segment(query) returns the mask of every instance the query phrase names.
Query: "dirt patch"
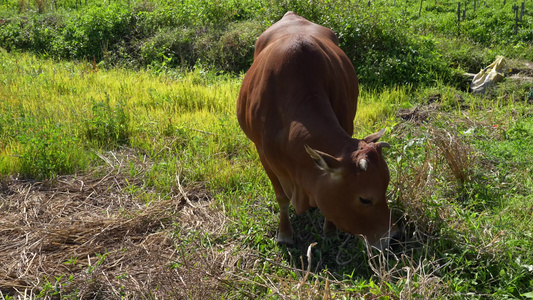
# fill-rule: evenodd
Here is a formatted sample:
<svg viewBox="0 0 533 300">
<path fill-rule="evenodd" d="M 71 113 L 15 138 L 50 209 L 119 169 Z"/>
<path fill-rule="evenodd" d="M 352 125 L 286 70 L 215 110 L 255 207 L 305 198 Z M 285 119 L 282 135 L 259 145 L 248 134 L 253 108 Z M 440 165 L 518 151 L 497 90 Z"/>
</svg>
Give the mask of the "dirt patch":
<svg viewBox="0 0 533 300">
<path fill-rule="evenodd" d="M 226 286 L 218 276 L 224 272 L 224 267 L 235 263 L 235 258 L 227 253 L 237 252 L 231 244 L 223 249 L 205 248 L 197 237 L 204 232 L 220 233 L 226 221 L 224 214 L 213 207 L 211 195 L 201 188 L 180 188 L 178 192 L 163 199 L 148 187 L 131 193 L 130 186 L 143 187 L 142 182 L 135 178 L 128 178 L 114 170 L 99 178 L 91 175 L 58 177 L 54 184 L 9 179 L 2 182 L 0 197 L 0 295 L 20 296 L 33 298 L 39 295 L 47 299 L 72 298 L 87 299 L 198 298 L 210 298 L 223 294 Z"/>
<path fill-rule="evenodd" d="M 418 124 L 424 123 L 429 117 L 433 113 L 437 110 L 439 106 L 438 102 L 440 99 L 440 95 L 435 95 L 430 98 L 430 105 L 417 105 L 410 109 L 400 109 L 397 114 L 402 120 Z"/>
<path fill-rule="evenodd" d="M 529 83 L 533 82 L 533 62 L 524 60 L 510 60 L 510 67 L 506 75 L 508 79 L 522 83 Z"/>
</svg>

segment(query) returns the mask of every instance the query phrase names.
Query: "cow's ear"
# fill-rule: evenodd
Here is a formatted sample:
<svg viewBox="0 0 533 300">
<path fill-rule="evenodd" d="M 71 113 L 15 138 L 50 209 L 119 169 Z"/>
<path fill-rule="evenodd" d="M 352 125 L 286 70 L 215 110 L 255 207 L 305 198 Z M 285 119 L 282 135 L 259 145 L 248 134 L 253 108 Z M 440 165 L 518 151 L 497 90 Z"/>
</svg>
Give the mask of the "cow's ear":
<svg viewBox="0 0 533 300">
<path fill-rule="evenodd" d="M 330 155 L 326 153 L 313 149 L 307 145 L 304 145 L 306 151 L 313 160 L 318 167 L 322 170 L 330 172 L 334 172 L 340 167 L 340 163 L 337 159 Z"/>
<path fill-rule="evenodd" d="M 364 138 L 363 141 L 367 142 L 365 143 L 377 142 L 381 136 L 385 133 L 386 129 L 382 129 L 381 131 L 371 134 Z"/>
</svg>

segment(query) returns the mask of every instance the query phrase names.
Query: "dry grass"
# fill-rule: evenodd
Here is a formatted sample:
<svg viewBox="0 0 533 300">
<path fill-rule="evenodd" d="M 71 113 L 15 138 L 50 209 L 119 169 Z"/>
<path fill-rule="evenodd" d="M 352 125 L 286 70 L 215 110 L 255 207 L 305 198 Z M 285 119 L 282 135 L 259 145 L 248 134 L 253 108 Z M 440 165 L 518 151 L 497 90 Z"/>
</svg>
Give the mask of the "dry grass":
<svg viewBox="0 0 533 300">
<path fill-rule="evenodd" d="M 32 299 L 39 296 L 45 299 L 73 298 L 88 299 L 219 299 L 228 296 L 249 299 L 265 293 L 281 299 L 328 299 L 340 297 L 374 299 L 381 297 L 408 299 L 415 295 L 428 299 L 448 294 L 445 284 L 441 282 L 442 272 L 450 263 L 423 250 L 431 240 L 446 238 L 439 235 L 436 220 L 450 220 L 454 210 L 445 204 L 436 210 L 440 218 L 428 215 L 428 211 L 435 211 L 430 200 L 438 181 L 435 173 L 447 169 L 451 176 L 456 173 L 448 167 L 449 160 L 443 156 L 437 141 L 428 140 L 423 143 L 427 154 L 422 160 L 410 162 L 397 171 L 399 177 L 393 181 L 392 193 L 396 193 L 403 208 L 407 235 L 400 252 L 353 251 L 359 247 L 354 238 L 341 233 L 341 239 L 322 249 L 314 246 L 315 236 L 302 230 L 308 225 L 320 233 L 321 219 L 316 217 L 317 211 L 295 218 L 294 224 L 301 228 L 300 249 L 285 252 L 289 257 L 264 257 L 255 250 L 243 249 L 243 238 L 228 233 L 228 223 L 233 222 L 213 203 L 212 196 L 201 187 L 182 187 L 178 177 L 173 193 L 163 196 L 145 186 L 142 181 L 143 170 L 151 168 L 150 160 L 126 149 L 119 152 L 109 152 L 99 155 L 107 164 L 91 174 L 58 177 L 54 183 L 21 181 L 14 178 L 2 181 L 0 202 L 0 295 L 9 295 L 19 299 Z M 351 292 L 352 283 L 343 276 L 344 265 L 360 274 L 367 268 L 375 283 Z M 477 243 L 491 249 L 500 244 L 500 237 L 486 235 Z M 468 155 L 472 149 L 463 148 L 450 152 L 458 156 Z M 138 172 L 135 178 L 125 174 L 131 163 Z M 444 132 L 430 135 L 435 139 L 451 136 Z M 458 148 L 463 144 L 459 141 L 454 141 Z M 392 281 L 397 291 L 390 289 Z"/>
<path fill-rule="evenodd" d="M 469 144 L 467 136 L 461 136 L 457 128 L 460 123 L 465 123 L 474 127 L 483 127 L 487 124 L 475 123 L 467 117 L 458 118 L 438 110 L 438 105 L 432 103 L 425 106 L 417 106 L 410 110 L 400 110 L 398 116 L 406 121 L 397 128 L 398 132 L 413 132 L 413 136 L 419 137 L 406 141 L 406 145 L 399 154 L 401 158 L 409 156 L 410 147 L 418 147 L 421 154 L 416 160 L 402 160 L 396 167 L 396 177 L 392 182 L 391 194 L 396 194 L 399 203 L 409 217 L 408 222 L 416 227 L 415 233 L 431 236 L 436 233 L 442 224 L 437 224 L 437 220 L 445 221 L 453 218 L 453 211 L 450 206 L 438 200 L 444 195 L 435 195 L 436 191 L 452 194 L 461 194 L 465 184 L 472 181 L 479 163 L 478 154 L 475 148 Z M 451 120 L 446 129 L 439 128 L 430 123 L 437 119 L 442 120 Z M 438 217 L 428 215 L 428 211 L 432 210 L 428 205 L 433 206 L 438 205 Z M 439 95 L 433 96 L 439 98 Z"/>
<path fill-rule="evenodd" d="M 2 180 L 0 201 L 0 297 L 12 296 L 16 299 L 58 299 L 62 298 L 87 299 L 219 299 L 229 295 L 234 297 L 254 299 L 256 295 L 266 292 L 282 299 L 330 299 L 334 294 L 359 295 L 352 292 L 341 293 L 338 288 L 350 284 L 336 279 L 332 273 L 320 270 L 324 267 L 309 247 L 305 257 L 294 257 L 296 261 L 301 262 L 301 268 L 293 267 L 281 257 L 266 258 L 254 250 L 243 248 L 242 237 L 232 238 L 227 225 L 231 220 L 214 204 L 212 196 L 201 187 L 182 187 L 177 177 L 175 191 L 164 197 L 143 185 L 141 171 L 136 177 L 128 176 L 125 171 L 132 161 L 137 169 L 150 169 L 150 162 L 126 148 L 118 152 L 108 152 L 100 155 L 107 165 L 95 170 L 93 174 L 58 176 L 54 182 L 34 182 L 11 178 Z M 288 272 L 294 273 L 297 277 L 285 276 Z M 221 238 L 224 242 L 209 240 Z M 272 272 L 273 267 L 282 273 Z"/>
<path fill-rule="evenodd" d="M 463 184 L 471 181 L 473 172 L 475 170 L 476 158 L 476 153 L 473 147 L 464 142 L 460 137 L 444 129 L 433 128 L 431 134 L 431 142 L 435 145 L 438 150 L 436 155 L 443 156 L 451 170 L 452 173 L 456 180 Z"/>
<path fill-rule="evenodd" d="M 404 218 L 406 236 L 400 252 L 379 252 L 369 249 L 364 250 L 354 238 L 341 233 L 341 240 L 312 247 L 317 240 L 315 232 L 321 232 L 322 220 L 318 211 L 294 217 L 293 222 L 299 233 L 299 249 L 282 249 L 267 257 L 261 251 L 249 249 L 241 234 L 228 232 L 228 224 L 235 221 L 227 217 L 221 204 L 214 205 L 212 196 L 201 186 L 181 186 L 177 177 L 172 193 L 164 196 L 144 185 L 142 177 L 152 166 L 148 158 L 128 149 L 100 154 L 106 165 L 89 174 L 58 177 L 54 183 L 21 181 L 14 178 L 2 181 L 0 197 L 0 295 L 9 295 L 19 299 L 32 299 L 40 295 L 45 299 L 73 298 L 88 299 L 217 299 L 231 297 L 254 299 L 258 295 L 270 295 L 282 299 L 327 299 L 340 297 L 374 299 L 381 297 L 410 299 L 415 295 L 428 299 L 450 294 L 442 275 L 451 263 L 427 249 L 429 244 L 449 238 L 440 234 L 440 228 L 464 229 L 465 222 L 454 217 L 454 207 L 447 202 L 448 197 L 435 196 L 433 192 L 460 188 L 461 183 L 470 180 L 477 162 L 474 150 L 451 129 L 445 130 L 425 125 L 426 135 L 417 132 L 415 144 L 424 150 L 419 159 L 389 164 L 395 170 L 389 197 L 396 199 Z M 482 224 L 488 231 L 471 238 L 470 244 L 480 247 L 482 254 L 502 251 L 502 233 L 490 229 L 493 224 Z M 418 109 L 409 113 L 411 122 L 419 124 L 432 117 L 432 109 Z M 353 290 L 354 282 L 345 279 L 346 269 L 353 270 L 357 278 L 371 279 L 373 284 Z M 449 187 L 442 187 L 443 178 L 448 178 Z M 133 164 L 136 176 L 127 175 Z M 411 157 L 406 153 L 397 153 L 401 157 Z M 445 221 L 459 223 L 445 225 Z M 410 151 L 407 146 L 400 151 Z M 416 117 L 422 111 L 423 118 Z"/>
<path fill-rule="evenodd" d="M 426 121 L 438 108 L 439 104 L 434 101 L 438 101 L 441 96 L 439 95 L 433 95 L 429 101 L 433 101 L 430 105 L 417 105 L 410 109 L 400 109 L 397 114 L 398 117 L 405 121 L 411 122 L 416 124 L 420 124 Z"/>
<path fill-rule="evenodd" d="M 84 299 L 186 299 L 217 299 L 231 291 L 245 298 L 253 299 L 258 289 L 268 290 L 282 299 L 329 299 L 333 294 L 329 284 L 345 285 L 331 274 L 319 275 L 310 271 L 312 260 L 311 245 L 307 254 L 307 268 L 300 269 L 288 266 L 279 259 L 265 258 L 251 251 L 239 248 L 238 243 L 210 244 L 201 238 L 206 232 L 211 236 L 223 235 L 227 220 L 223 213 L 213 208 L 211 197 L 202 189 L 184 190 L 164 200 L 155 200 L 146 204 L 138 197 L 124 192 L 125 186 L 135 180 L 116 173 L 109 173 L 100 179 L 92 176 L 60 176 L 53 185 L 40 182 L 26 182 L 14 179 L 4 182 L 0 212 L 0 293 L 22 299 L 32 299 L 40 295 L 43 299 L 75 298 Z M 297 273 L 297 279 L 279 276 L 264 268 L 265 264 Z"/>
<path fill-rule="evenodd" d="M 233 263 L 230 253 L 236 249 L 230 245 L 225 249 L 202 248 L 199 240 L 191 239 L 180 245 L 190 232 L 209 232 L 216 235 L 224 226 L 226 216 L 212 207 L 210 195 L 200 188 L 179 188 L 177 192 L 162 199 L 153 191 L 143 188 L 142 195 L 128 192 L 127 186 L 143 186 L 139 179 L 128 177 L 121 173 L 119 164 L 107 168 L 108 174 L 99 178 L 91 175 L 61 176 L 52 184 L 45 182 L 31 182 L 14 179 L 4 180 L 2 186 L 0 214 L 0 294 L 15 296 L 22 299 L 35 297 L 39 295 L 49 298 L 69 297 L 84 299 L 117 299 L 123 297 L 133 299 L 188 298 L 211 298 L 223 292 L 224 287 L 217 278 L 224 271 L 224 267 Z M 108 156 L 108 162 L 118 162 L 114 153 Z M 143 199 L 154 199 L 146 203 Z"/>
</svg>

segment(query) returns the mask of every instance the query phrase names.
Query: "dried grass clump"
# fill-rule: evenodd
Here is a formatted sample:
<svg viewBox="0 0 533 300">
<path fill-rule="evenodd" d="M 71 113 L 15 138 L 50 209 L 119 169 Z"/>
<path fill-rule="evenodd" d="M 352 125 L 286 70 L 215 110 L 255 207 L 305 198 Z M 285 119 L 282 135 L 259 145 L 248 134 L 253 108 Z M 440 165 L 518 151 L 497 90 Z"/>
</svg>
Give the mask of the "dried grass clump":
<svg viewBox="0 0 533 300">
<path fill-rule="evenodd" d="M 439 103 L 433 102 L 428 105 L 417 105 L 410 109 L 400 109 L 397 114 L 398 117 L 405 121 L 420 125 L 427 121 L 431 116 L 439 108 Z M 440 99 L 440 95 L 436 95 L 437 99 Z"/>
<path fill-rule="evenodd" d="M 354 299 L 358 298 L 367 299 L 377 297 L 373 294 L 388 295 L 386 286 L 381 290 L 370 290 L 370 288 L 360 287 L 354 288 L 353 282 L 349 280 L 338 280 L 344 276 L 335 272 L 336 266 L 332 264 L 332 270 L 323 265 L 324 255 L 328 255 L 328 252 L 334 252 L 335 246 L 324 252 L 318 249 L 316 241 L 306 246 L 302 245 L 306 250 L 304 255 L 297 258 L 288 265 L 280 259 L 268 258 L 252 253 L 241 257 L 239 266 L 227 274 L 233 289 L 239 289 L 240 294 L 250 299 L 255 299 L 254 292 L 261 290 L 273 298 L 288 299 L 335 299 L 339 298 Z M 366 264 L 366 260 L 362 259 L 355 263 Z M 292 275 L 277 275 L 290 273 Z M 355 239 L 351 236 L 351 242 Z"/>
<path fill-rule="evenodd" d="M 462 141 L 462 139 L 446 130 L 437 128 L 433 128 L 431 132 L 431 143 L 435 145 L 438 151 L 436 155 L 442 155 L 450 168 L 454 177 L 462 184 L 472 181 L 472 175 L 475 168 L 476 160 L 476 153 L 472 146 Z"/>
<path fill-rule="evenodd" d="M 398 209 L 393 209 L 393 211 L 403 213 L 401 219 L 405 228 L 409 228 L 409 232 L 405 233 L 406 244 L 421 245 L 429 238 L 437 233 L 441 222 L 448 213 L 446 207 L 443 207 L 442 218 L 436 219 L 434 215 L 430 214 L 433 196 L 438 184 L 435 174 L 437 166 L 435 160 L 432 150 L 432 146 L 425 140 L 420 140 L 424 149 L 424 156 L 420 159 L 416 160 L 406 159 L 399 164 L 396 171 L 396 178 L 393 178 L 390 193 L 397 198 Z"/>
<path fill-rule="evenodd" d="M 284 299 L 377 299 L 385 298 L 398 299 L 410 299 L 415 295 L 421 299 L 434 299 L 447 293 L 445 284 L 441 281 L 442 271 L 452 262 L 436 259 L 425 258 L 413 259 L 414 255 L 408 255 L 404 253 L 398 256 L 388 250 L 382 251 L 366 248 L 366 258 L 358 262 L 370 268 L 373 273 L 372 282 L 365 285 L 358 283 L 355 287 L 352 281 L 339 274 L 334 274 L 333 270 L 319 268 L 319 270 L 313 272 L 311 267 L 316 265 L 315 261 L 322 258 L 311 249 L 316 246 L 316 242 L 307 246 L 306 263 L 302 260 L 301 268 L 291 267 L 271 259 L 251 254 L 246 257 L 247 263 L 253 265 L 235 269 L 228 278 L 232 288 L 238 289 L 242 295 L 252 299 L 255 291 L 262 289 L 269 292 L 273 297 Z M 280 277 L 274 272 L 264 270 L 273 267 L 289 271 L 294 275 Z"/>
<path fill-rule="evenodd" d="M 403 159 L 403 157 L 413 157 L 407 153 L 400 153 L 402 160 L 397 169 L 397 177 L 393 179 L 391 192 L 397 196 L 401 211 L 405 211 L 409 218 L 408 222 L 416 227 L 415 233 L 423 233 L 422 235 L 432 235 L 438 232 L 439 226 L 453 218 L 453 209 L 445 201 L 450 202 L 444 196 L 454 194 L 461 194 L 465 183 L 471 182 L 477 165 L 477 155 L 475 149 L 456 134 L 447 130 L 426 125 L 426 133 L 419 132 L 414 136 L 424 136 L 406 142 L 410 145 L 417 144 L 422 155 L 415 159 Z M 403 151 L 410 151 L 408 147 L 404 147 Z"/>
<path fill-rule="evenodd" d="M 221 231 L 226 221 L 224 214 L 213 208 L 209 194 L 202 189 L 193 187 L 185 188 L 180 186 L 177 192 L 162 199 L 156 192 L 144 187 L 141 179 L 124 176 L 121 171 L 134 156 L 121 157 L 115 152 L 104 157 L 108 163 L 107 174 L 99 178 L 90 175 L 58 176 L 56 183 L 22 181 L 13 178 L 4 181 L 0 198 L 0 295 L 27 298 L 41 297 L 51 299 L 69 296 L 82 299 L 122 299 L 215 298 L 227 289 L 218 278 L 226 266 L 234 263 L 230 253 L 237 251 L 232 244 L 223 249 L 205 248 L 200 239 L 194 239 L 194 233 L 208 232 L 215 235 Z M 128 187 L 137 186 L 138 194 L 129 192 Z"/>
<path fill-rule="evenodd" d="M 42 298 L 47 299 L 72 298 L 89 299 L 221 299 L 228 295 L 252 299 L 264 293 L 282 298 L 327 299 L 335 295 L 360 296 L 360 293 L 342 292 L 343 287 L 350 288 L 350 283 L 337 280 L 331 272 L 322 270 L 325 266 L 321 259 L 344 261 L 345 257 L 312 257 L 311 246 L 307 252 L 307 266 L 299 256 L 293 260 L 301 262 L 301 268 L 289 266 L 282 257 L 263 258 L 254 249 L 242 249 L 244 237 L 235 237 L 227 232 L 229 219 L 213 205 L 212 197 L 202 187 L 182 187 L 177 177 L 175 191 L 161 199 L 159 194 L 143 185 L 142 176 L 134 177 L 123 174 L 133 166 L 138 174 L 144 174 L 152 165 L 147 158 L 123 151 L 100 154 L 107 167 L 94 171 L 105 176 L 89 174 L 72 176 L 59 176 L 54 183 L 23 181 L 13 178 L 2 182 L 0 198 L 0 295 L 24 299 Z M 294 272 L 298 277 L 278 275 L 272 268 Z M 365 261 L 361 259 L 357 264 L 364 265 Z M 313 239 L 310 235 L 304 242 Z M 359 254 L 356 260 L 364 256 Z"/>
</svg>

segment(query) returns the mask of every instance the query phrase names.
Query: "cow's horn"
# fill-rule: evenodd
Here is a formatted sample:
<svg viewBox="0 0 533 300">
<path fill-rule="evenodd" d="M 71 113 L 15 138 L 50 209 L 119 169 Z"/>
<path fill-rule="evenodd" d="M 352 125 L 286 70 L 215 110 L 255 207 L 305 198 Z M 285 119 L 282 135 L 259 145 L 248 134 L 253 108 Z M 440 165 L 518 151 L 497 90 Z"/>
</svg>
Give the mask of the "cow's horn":
<svg viewBox="0 0 533 300">
<path fill-rule="evenodd" d="M 362 171 L 366 171 L 368 167 L 368 161 L 365 159 L 360 159 L 359 164 L 359 166 Z"/>
<path fill-rule="evenodd" d="M 376 143 L 378 145 L 378 147 L 385 148 L 391 148 L 390 144 L 386 142 L 380 142 Z"/>
</svg>

